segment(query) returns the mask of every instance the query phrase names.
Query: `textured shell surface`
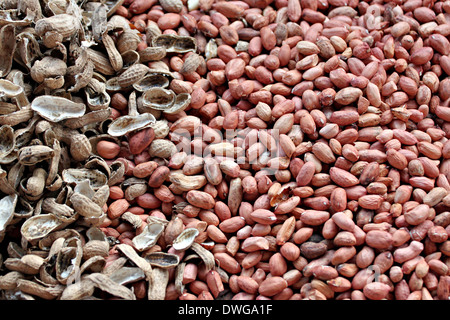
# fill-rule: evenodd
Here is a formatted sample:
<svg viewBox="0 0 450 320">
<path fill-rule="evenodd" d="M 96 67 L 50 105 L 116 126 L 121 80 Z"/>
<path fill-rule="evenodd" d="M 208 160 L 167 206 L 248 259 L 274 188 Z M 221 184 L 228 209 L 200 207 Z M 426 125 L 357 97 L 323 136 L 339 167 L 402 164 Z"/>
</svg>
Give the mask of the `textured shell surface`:
<svg viewBox="0 0 450 320">
<path fill-rule="evenodd" d="M 114 272 L 109 276 L 111 280 L 118 283 L 119 284 L 124 285 L 135 282 L 145 279 L 145 275 L 144 271 L 140 268 L 136 267 L 123 267 L 118 270 Z"/>
<path fill-rule="evenodd" d="M 157 241 L 161 235 L 164 229 L 164 225 L 159 223 L 148 223 L 143 232 L 133 238 L 132 241 L 133 245 L 135 246 L 136 250 L 141 251 L 145 250 L 151 247 L 156 244 Z"/>
<path fill-rule="evenodd" d="M 89 109 L 95 111 L 107 109 L 109 107 L 111 99 L 110 95 L 105 91 L 107 90 L 100 92 L 95 92 L 91 90 L 86 90 L 87 102 Z"/>
<path fill-rule="evenodd" d="M 179 256 L 178 256 L 174 254 L 163 252 L 153 252 L 145 256 L 145 258 L 152 266 L 153 267 L 157 267 L 165 269 L 175 267 L 179 264 L 180 260 Z"/>
<path fill-rule="evenodd" d="M 37 60 L 33 65 L 30 71 L 30 76 L 31 74 L 32 79 L 40 83 L 45 81 L 49 81 L 52 79 L 57 79 L 62 77 L 66 75 L 68 68 L 66 62 L 61 59 L 55 57 L 49 56 L 44 56 L 41 60 Z"/>
<path fill-rule="evenodd" d="M 95 190 L 107 184 L 107 176 L 102 172 L 96 169 L 76 168 L 71 168 L 63 170 L 62 174 L 62 178 L 64 182 L 69 184 L 73 183 L 77 184 L 82 182 L 87 179 L 91 187 Z"/>
<path fill-rule="evenodd" d="M 44 95 L 35 98 L 32 102 L 31 105 L 32 110 L 36 111 L 40 116 L 49 121 L 54 122 L 58 122 L 67 119 L 80 117 L 84 114 L 86 110 L 86 106 L 82 103 L 77 103 L 63 97 Z"/>
<path fill-rule="evenodd" d="M 27 241 L 31 241 L 41 239 L 45 237 L 50 233 L 55 230 L 63 224 L 63 222 L 52 214 L 41 214 L 29 218 L 24 222 L 21 228 L 21 234 Z"/>
<path fill-rule="evenodd" d="M 86 236 L 87 236 L 89 240 L 96 240 L 107 241 L 107 238 L 104 232 L 98 227 L 90 227 L 86 232 Z"/>
<path fill-rule="evenodd" d="M 195 52 L 197 48 L 197 44 L 195 38 L 187 36 L 181 36 L 169 34 L 164 34 L 156 37 L 152 39 L 152 47 L 165 47 L 166 52 L 170 52 L 183 53 L 191 51 Z"/>
<path fill-rule="evenodd" d="M 83 253 L 82 249 L 81 240 L 75 237 L 73 238 L 66 239 L 63 245 L 63 248 L 58 252 L 56 262 L 56 274 L 57 278 L 61 283 L 66 284 L 72 277 L 77 271 L 80 265 Z"/>
<path fill-rule="evenodd" d="M 134 83 L 138 81 L 146 75 L 150 69 L 149 67 L 143 64 L 137 63 L 131 66 L 124 71 L 123 73 L 118 76 L 118 84 L 123 88 L 130 86 Z"/>
<path fill-rule="evenodd" d="M 0 10 L 0 26 L 4 26 L 10 24 L 15 27 L 22 27 L 30 25 L 33 21 L 31 17 L 27 15 L 22 20 L 18 17 L 21 16 L 21 11 L 18 9 L 7 9 L 5 10 Z"/>
<path fill-rule="evenodd" d="M 158 61 L 162 59 L 166 56 L 166 48 L 164 47 L 148 47 L 138 52 L 140 53 L 139 54 L 141 63 L 143 63 L 151 61 Z"/>
<path fill-rule="evenodd" d="M 16 141 L 15 135 L 14 134 L 14 130 L 11 126 L 5 125 L 4 125 L 0 127 L 0 158 L 3 158 L 9 155 L 14 149 L 16 145 L 15 141 Z"/>
<path fill-rule="evenodd" d="M 133 84 L 133 88 L 138 91 L 141 92 L 145 92 L 150 89 L 155 87 L 159 87 L 164 88 L 168 87 L 170 82 L 168 78 L 161 74 L 149 74 L 144 77 L 137 82 Z"/>
<path fill-rule="evenodd" d="M 159 87 L 155 87 L 147 90 L 143 95 L 143 104 L 153 109 L 160 110 L 165 110 L 169 108 L 174 104 L 176 96 L 174 92 L 170 90 Z"/>
<path fill-rule="evenodd" d="M 174 114 L 183 111 L 190 105 L 191 101 L 191 95 L 188 93 L 181 93 L 176 96 L 174 104 L 169 108 L 163 111 L 167 114 Z"/>
<path fill-rule="evenodd" d="M 187 250 L 192 244 L 199 233 L 198 229 L 194 228 L 186 228 L 181 234 L 177 236 L 177 237 L 173 242 L 173 248 L 180 251 Z"/>
<path fill-rule="evenodd" d="M 123 65 L 122 70 L 125 70 L 135 64 L 139 63 L 140 59 L 139 53 L 137 51 L 133 50 L 127 50 L 127 51 L 121 54 L 123 62 Z"/>
<path fill-rule="evenodd" d="M 148 113 L 143 113 L 145 114 L 140 114 L 136 116 L 123 116 L 116 119 L 109 125 L 108 130 L 108 134 L 115 137 L 122 136 L 128 133 L 145 127 L 156 122 L 155 118 L 152 114 Z"/>
<path fill-rule="evenodd" d="M 54 157 L 54 151 L 52 148 L 42 145 L 29 145 L 31 146 L 26 146 L 19 149 L 18 154 L 18 158 L 20 163 L 24 165 L 33 165 L 51 158 Z"/>
<path fill-rule="evenodd" d="M 4 197 L 0 200 L 0 232 L 4 232 L 6 228 L 11 221 L 14 216 L 15 209 L 18 199 L 17 193 L 13 195 L 9 195 Z"/>
<path fill-rule="evenodd" d="M 95 192 L 91 186 L 90 184 L 90 180 L 88 178 L 77 183 L 75 187 L 74 188 L 74 192 L 79 193 L 91 199 L 94 196 Z"/>
<path fill-rule="evenodd" d="M 75 15 L 63 13 L 49 17 L 38 20 L 35 27 L 36 32 L 39 36 L 43 36 L 46 32 L 55 31 L 61 34 L 65 38 L 69 37 L 75 34 L 81 27 L 81 23 Z"/>
<path fill-rule="evenodd" d="M 15 97 L 19 95 L 24 93 L 24 90 L 22 86 L 16 84 L 11 81 L 4 79 L 0 79 L 0 96 L 4 96 L 9 98 L 11 97 Z"/>
<path fill-rule="evenodd" d="M 0 30 L 0 47 L 1 51 L 0 52 L 1 56 L 0 65 L 0 76 L 6 76 L 10 71 L 12 66 L 13 58 L 13 54 L 17 46 L 14 34 L 15 34 L 15 29 L 13 25 L 9 24 L 10 25 L 3 26 Z M 1 27 L 1 22 L 0 25 Z"/>
</svg>

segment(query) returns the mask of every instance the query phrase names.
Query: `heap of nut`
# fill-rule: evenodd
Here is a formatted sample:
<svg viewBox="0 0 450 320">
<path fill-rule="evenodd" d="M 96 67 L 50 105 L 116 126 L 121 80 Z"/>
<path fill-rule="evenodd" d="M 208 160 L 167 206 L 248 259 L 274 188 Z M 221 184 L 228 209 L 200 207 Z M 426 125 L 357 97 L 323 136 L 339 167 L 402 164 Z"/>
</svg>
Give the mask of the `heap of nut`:
<svg viewBox="0 0 450 320">
<path fill-rule="evenodd" d="M 0 299 L 13 300 L 143 299 L 158 300 L 232 299 L 237 300 L 449 300 L 450 289 L 450 1 L 428 0 L 119 0 L 104 1 L 64 0 L 3 0 L 0 5 Z"/>
</svg>

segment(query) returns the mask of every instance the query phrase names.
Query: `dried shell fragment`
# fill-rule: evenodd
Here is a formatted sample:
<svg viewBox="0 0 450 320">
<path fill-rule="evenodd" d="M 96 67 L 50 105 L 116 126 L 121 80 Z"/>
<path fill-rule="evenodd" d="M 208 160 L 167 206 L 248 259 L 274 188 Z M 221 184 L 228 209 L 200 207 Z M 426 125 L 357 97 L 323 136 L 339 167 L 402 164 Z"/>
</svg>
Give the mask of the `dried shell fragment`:
<svg viewBox="0 0 450 320">
<path fill-rule="evenodd" d="M 184 292 L 185 286 L 183 282 L 185 266 L 186 266 L 186 262 L 183 261 L 178 264 L 175 270 L 175 278 L 174 282 L 175 284 L 175 288 L 176 292 L 180 295 Z"/>
<path fill-rule="evenodd" d="M 77 92 L 81 89 L 87 86 L 93 77 L 94 71 L 94 64 L 89 58 L 87 50 L 84 48 L 79 48 L 74 54 L 76 58 L 74 66 L 69 66 L 67 69 L 66 75 L 69 76 L 74 83 L 73 86 L 68 89 L 68 92 Z"/>
<path fill-rule="evenodd" d="M 141 40 L 138 34 L 138 31 L 133 29 L 129 29 L 122 32 L 119 36 L 117 42 L 117 47 L 118 51 L 122 54 L 130 50 L 136 50 Z"/>
<path fill-rule="evenodd" d="M 60 300 L 80 300 L 86 297 L 92 296 L 94 292 L 95 288 L 94 284 L 91 280 L 87 279 L 82 279 L 81 281 L 77 281 L 72 284 L 68 285 L 64 290 L 61 295 Z"/>
<path fill-rule="evenodd" d="M 14 53 L 14 59 L 19 63 L 25 66 L 30 70 L 32 67 L 35 60 L 41 58 L 42 56 L 39 45 L 35 37 L 35 35 L 30 32 L 22 32 L 17 35 L 17 45 L 16 49 Z"/>
<path fill-rule="evenodd" d="M 103 213 L 103 211 L 101 207 L 95 203 L 89 198 L 86 196 L 76 192 L 74 192 L 70 198 L 70 200 L 72 204 L 75 211 L 84 217 L 89 218 L 96 218 L 100 217 Z"/>
<path fill-rule="evenodd" d="M 53 31 L 62 35 L 63 39 L 70 38 L 82 28 L 80 20 L 74 15 L 63 13 L 65 14 L 60 14 L 41 19 L 37 21 L 35 26 L 35 30 L 38 36 L 42 37 L 48 32 Z"/>
<path fill-rule="evenodd" d="M 110 247 L 108 242 L 104 240 L 89 240 L 83 247 L 83 260 L 87 260 L 93 257 L 98 256 L 105 258 L 109 255 L 108 254 Z"/>
<path fill-rule="evenodd" d="M 167 269 L 175 267 L 179 264 L 180 260 L 179 256 L 177 255 L 164 252 L 153 252 L 145 256 L 145 259 L 150 263 L 152 267 L 156 267 L 160 268 Z"/>
<path fill-rule="evenodd" d="M 6 10 L 0 10 L 0 26 L 3 26 L 11 24 L 15 27 L 22 27 L 30 25 L 33 21 L 32 17 L 28 15 L 21 20 L 20 21 L 19 15 L 20 17 L 21 13 L 18 9 L 8 9 Z"/>
<path fill-rule="evenodd" d="M 46 169 L 41 168 L 37 168 L 33 170 L 32 176 L 28 178 L 22 179 L 20 183 L 20 191 L 23 192 L 26 199 L 31 201 L 35 201 L 41 198 L 45 187 L 45 182 L 47 175 Z"/>
<path fill-rule="evenodd" d="M 100 171 L 96 169 L 90 169 L 82 168 L 78 169 L 74 168 L 64 169 L 62 173 L 62 178 L 65 183 L 72 184 L 72 183 L 77 184 L 87 179 L 91 187 L 95 190 L 107 184 L 108 179 L 106 175 Z"/>
<path fill-rule="evenodd" d="M 141 218 L 134 214 L 130 212 L 126 212 L 122 214 L 120 218 L 126 221 L 131 224 L 134 228 L 139 228 L 142 224 L 143 222 Z"/>
<path fill-rule="evenodd" d="M 58 122 L 67 119 L 80 117 L 84 114 L 86 110 L 86 106 L 82 103 L 77 103 L 70 100 L 62 97 L 44 95 L 35 98 L 31 104 L 31 109 L 37 112 L 40 116 L 49 121 L 54 122 Z"/>
<path fill-rule="evenodd" d="M 15 102 L 18 107 L 21 108 L 25 107 L 29 105 L 29 102 L 24 90 L 24 86 L 17 84 L 5 79 L 0 79 L 0 96 L 3 96 L 7 98 L 15 98 Z"/>
<path fill-rule="evenodd" d="M 13 162 L 17 160 L 17 152 L 18 151 L 14 150 L 12 152 L 3 158 L 0 159 L 0 164 L 11 164 Z"/>
<path fill-rule="evenodd" d="M 139 50 L 140 62 L 144 63 L 152 61 L 158 61 L 163 59 L 166 55 L 166 48 L 164 47 L 148 47 L 140 51 Z"/>
<path fill-rule="evenodd" d="M 52 251 L 52 249 L 55 245 L 55 242 L 57 247 L 59 248 L 57 250 L 53 250 L 56 254 L 62 246 L 65 240 L 71 238 L 75 237 L 77 238 L 81 238 L 81 236 L 79 232 L 73 229 L 64 229 L 52 232 L 47 235 L 43 239 L 38 242 L 38 245 L 40 249 L 48 251 L 48 250 Z M 60 242 L 62 240 L 61 244 L 57 244 L 56 242 Z M 49 253 L 49 257 L 50 255 L 52 253 Z"/>
<path fill-rule="evenodd" d="M 176 187 L 178 189 L 181 191 L 187 191 L 199 189 L 206 185 L 207 181 L 206 177 L 203 175 L 195 175 L 187 176 L 180 172 L 173 172 L 169 175 L 169 179 Z"/>
<path fill-rule="evenodd" d="M 86 162 L 84 166 L 84 168 L 89 169 L 96 169 L 102 172 L 108 177 L 110 177 L 111 173 L 110 165 L 102 158 L 98 156 L 90 156 L 90 157 Z M 114 140 L 116 143 L 116 139 L 111 139 Z M 102 138 L 102 135 L 98 136 Z"/>
<path fill-rule="evenodd" d="M 216 42 L 215 39 L 210 39 L 206 45 L 205 50 L 205 59 L 208 60 L 217 57 L 217 51 L 218 47 Z"/>
<path fill-rule="evenodd" d="M 145 279 L 145 275 L 142 269 L 141 269 L 137 267 L 123 267 L 109 275 L 110 279 L 119 284 L 124 285 L 135 282 Z"/>
<path fill-rule="evenodd" d="M 41 239 L 45 237 L 50 233 L 64 226 L 65 224 L 63 221 L 52 214 L 41 214 L 29 218 L 24 222 L 21 228 L 21 234 L 26 240 L 30 242 Z"/>
<path fill-rule="evenodd" d="M 174 114 L 183 111 L 190 105 L 191 101 L 191 95 L 188 93 L 181 93 L 176 96 L 174 104 L 169 108 L 165 110 L 164 109 L 164 113 L 169 114 Z"/>
<path fill-rule="evenodd" d="M 16 148 L 20 148 L 27 145 L 32 139 L 34 136 L 35 127 L 37 120 L 41 118 L 37 115 L 33 117 L 25 128 L 21 128 L 14 131 L 14 133 Z"/>
<path fill-rule="evenodd" d="M 124 2 L 124 0 L 108 0 L 104 3 L 107 5 L 108 9 L 107 13 L 107 17 L 109 17 L 115 13 L 118 7 L 120 7 Z"/>
<path fill-rule="evenodd" d="M 108 32 L 121 31 L 130 29 L 129 21 L 124 17 L 119 15 L 114 15 L 108 20 L 107 27 Z"/>
<path fill-rule="evenodd" d="M 153 271 L 153 281 L 154 281 L 153 285 L 149 287 L 148 294 L 148 300 L 165 300 L 166 290 L 169 280 L 169 272 L 167 269 L 159 268 L 155 268 Z"/>
<path fill-rule="evenodd" d="M 34 112 L 31 108 L 23 108 L 19 110 L 8 114 L 2 115 L 0 117 L 0 125 L 7 125 L 14 126 L 21 123 L 25 122 L 29 120 L 33 117 L 35 113 Z"/>
<path fill-rule="evenodd" d="M 152 268 L 149 262 L 137 254 L 137 253 L 133 248 L 133 247 L 127 244 L 120 244 L 115 247 L 121 252 L 136 265 L 141 269 L 142 269 L 146 276 L 146 280 L 149 281 L 153 280 L 152 279 Z M 152 286 L 152 283 L 148 284 Z"/>
<path fill-rule="evenodd" d="M 141 92 L 145 92 L 150 89 L 152 88 L 159 87 L 164 88 L 168 87 L 170 82 L 168 78 L 161 74 L 148 74 L 137 82 L 133 84 L 133 87 L 136 91 Z"/>
<path fill-rule="evenodd" d="M 189 74 L 196 71 L 200 65 L 202 61 L 202 60 L 201 56 L 195 53 L 193 53 L 188 56 L 184 62 L 179 72 L 184 75 Z"/>
<path fill-rule="evenodd" d="M 0 114 L 3 115 L 11 113 L 17 110 L 17 105 L 16 105 L 13 103 L 12 103 L 1 101 L 0 104 Z"/>
<path fill-rule="evenodd" d="M 12 24 L 4 25 L 0 30 L 0 51 L 1 55 L 0 64 L 0 77 L 5 77 L 10 71 L 12 66 L 13 58 L 16 47 L 15 28 Z"/>
<path fill-rule="evenodd" d="M 108 185 L 110 186 L 114 185 L 120 181 L 124 175 L 125 173 L 125 166 L 123 162 L 121 161 L 116 161 L 112 163 L 110 167 L 111 171 L 111 174 L 108 181 Z"/>
<path fill-rule="evenodd" d="M 131 66 L 118 76 L 118 84 L 123 88 L 125 88 L 140 80 L 149 72 L 150 68 L 143 64 L 138 63 Z"/>
<path fill-rule="evenodd" d="M 107 93 L 105 84 L 96 79 L 91 79 L 87 85 L 85 89 L 87 99 L 87 103 L 91 111 L 92 110 L 99 110 L 108 108 L 111 100 L 110 95 Z"/>
<path fill-rule="evenodd" d="M 18 196 L 19 195 L 15 194 L 14 195 L 10 195 L 3 197 L 0 201 L 0 234 L 4 233 L 6 228 L 13 218 L 14 216 L 15 208 L 18 200 Z"/>
<path fill-rule="evenodd" d="M 100 228 L 96 227 L 91 227 L 86 231 L 86 235 L 89 240 L 96 240 L 107 241 L 107 238 L 105 234 Z"/>
<path fill-rule="evenodd" d="M 98 288 L 103 291 L 107 292 L 112 295 L 126 300 L 136 300 L 134 293 L 128 288 L 115 282 L 106 275 L 99 273 L 94 273 L 87 276 L 88 279 L 94 283 L 94 286 Z"/>
<path fill-rule="evenodd" d="M 112 67 L 116 72 L 122 69 L 123 65 L 123 60 L 115 45 L 114 41 L 110 35 L 106 32 L 105 32 L 102 37 L 102 41 L 107 52 L 110 63 Z"/>
<path fill-rule="evenodd" d="M 122 136 L 133 131 L 144 128 L 156 122 L 155 117 L 150 113 L 139 114 L 137 111 L 136 92 L 137 91 L 133 91 L 129 97 L 128 106 L 129 110 L 128 115 L 120 117 L 112 121 L 109 126 L 108 130 L 108 134 L 112 136 Z"/>
<path fill-rule="evenodd" d="M 12 152 L 15 147 L 15 138 L 14 131 L 12 127 L 7 125 L 4 125 L 0 127 L 0 158 L 4 158 L 5 157 Z"/>
<path fill-rule="evenodd" d="M 150 156 L 153 157 L 165 158 L 169 158 L 174 154 L 177 152 L 177 148 L 175 144 L 172 141 L 164 139 L 156 139 L 151 143 L 149 148 L 148 151 Z"/>
<path fill-rule="evenodd" d="M 214 268 L 215 264 L 215 259 L 213 254 L 198 243 L 194 242 L 191 246 L 190 249 L 192 249 L 203 261 L 206 267 L 206 270 L 211 270 Z"/>
<path fill-rule="evenodd" d="M 94 70 L 102 74 L 111 76 L 115 74 L 115 71 L 112 66 L 107 56 L 103 53 L 90 48 L 86 48 L 86 51 L 88 55 L 89 59 L 93 64 L 94 68 Z"/>
<path fill-rule="evenodd" d="M 13 166 L 9 168 L 7 183 L 13 187 L 15 190 L 19 186 L 20 182 L 25 170 L 25 166 L 17 162 L 13 165 Z M 1 177 L 2 176 L 4 172 L 6 176 L 6 172 L 2 170 L 0 172 Z"/>
<path fill-rule="evenodd" d="M 125 70 L 138 63 L 140 59 L 139 54 L 137 51 L 133 50 L 128 50 L 122 54 L 123 64 L 122 70 L 124 71 Z"/>
<path fill-rule="evenodd" d="M 81 244 L 81 240 L 77 238 L 70 238 L 65 240 L 62 249 L 58 252 L 56 260 L 56 278 L 60 283 L 65 284 L 75 279 L 79 270 L 83 253 Z"/>
<path fill-rule="evenodd" d="M 35 61 L 30 71 L 30 76 L 31 74 L 32 79 L 39 83 L 43 82 L 47 79 L 56 79 L 61 78 L 66 75 L 67 70 L 67 66 L 65 62 L 61 59 L 50 56 L 44 56 L 41 60 Z"/>
<path fill-rule="evenodd" d="M 65 126 L 71 129 L 78 129 L 86 126 L 93 123 L 98 123 L 107 120 L 110 116 L 112 112 L 111 108 L 102 108 L 106 105 L 109 105 L 109 99 L 110 101 L 109 94 L 107 98 L 105 92 L 105 99 L 102 98 L 91 100 L 88 99 L 88 106 L 92 109 L 99 109 L 87 113 L 80 117 L 65 120 L 64 125 Z"/>
<path fill-rule="evenodd" d="M 33 215 L 34 209 L 30 202 L 23 198 L 19 198 L 18 202 L 17 202 L 14 214 L 14 218 L 25 219 L 30 217 Z"/>
<path fill-rule="evenodd" d="M 92 34 L 95 41 L 100 42 L 102 34 L 107 30 L 107 15 L 108 7 L 104 4 L 102 4 L 98 6 L 97 7 L 93 13 L 91 27 L 92 25 Z"/>
<path fill-rule="evenodd" d="M 145 107 L 149 107 L 156 110 L 165 110 L 170 108 L 174 104 L 175 100 L 175 93 L 171 90 L 166 89 L 159 87 L 155 87 L 147 90 L 143 95 L 143 103 Z"/>
<path fill-rule="evenodd" d="M 118 77 L 111 77 L 105 82 L 107 92 L 112 93 L 120 91 L 124 90 L 123 89 L 119 84 L 118 81 Z"/>
<path fill-rule="evenodd" d="M 149 223 L 141 233 L 133 238 L 132 242 L 137 251 L 143 251 L 155 245 L 157 241 L 161 235 L 164 229 L 164 225 L 159 223 Z"/>
<path fill-rule="evenodd" d="M 186 228 L 173 242 L 172 247 L 173 245 L 173 248 L 179 251 L 183 251 L 189 249 L 194 242 L 194 241 L 196 237 L 199 233 L 198 229 L 194 228 Z"/>
<path fill-rule="evenodd" d="M 44 264 L 44 259 L 38 255 L 32 254 L 27 254 L 19 258 L 7 258 L 4 262 L 5 267 L 10 270 L 22 272 L 22 273 L 32 275 L 38 274 L 40 267 Z"/>
<path fill-rule="evenodd" d="M 36 300 L 34 297 L 21 291 L 15 290 L 4 290 L 2 298 L 3 296 L 5 300 L 19 301 L 32 301 Z"/>
<path fill-rule="evenodd" d="M 30 146 L 24 147 L 18 150 L 18 159 L 21 164 L 30 166 L 49 159 L 54 156 L 54 152 L 52 148 L 46 146 L 40 145 L 34 145 Z"/>
<path fill-rule="evenodd" d="M 195 38 L 187 36 L 181 36 L 169 34 L 165 34 L 152 38 L 152 47 L 164 47 L 166 50 L 166 52 L 185 53 L 190 51 L 195 52 L 197 49 L 197 44 Z"/>
<path fill-rule="evenodd" d="M 70 92 L 76 92 L 85 87 L 86 87 L 90 80 L 92 79 L 94 71 L 94 65 L 91 61 L 87 61 L 86 65 L 82 72 L 78 73 L 74 76 L 75 84 L 67 90 Z"/>
<path fill-rule="evenodd" d="M 74 188 L 74 193 L 78 193 L 90 199 L 94 196 L 95 192 L 90 185 L 89 180 L 87 179 L 76 184 L 76 185 Z"/>
<path fill-rule="evenodd" d="M 22 279 L 26 276 L 20 272 L 16 271 L 11 271 L 2 276 L 0 276 L 0 289 L 5 290 L 14 290 L 17 286 L 17 280 Z"/>
<path fill-rule="evenodd" d="M 61 294 L 65 287 L 61 285 L 51 286 L 45 286 L 41 284 L 34 281 L 23 279 L 19 279 L 17 283 L 17 289 L 25 293 L 35 296 L 39 297 L 46 300 L 52 300 L 57 298 Z"/>
<path fill-rule="evenodd" d="M 80 270 L 80 274 L 82 274 L 86 271 L 95 272 L 101 272 L 104 268 L 106 264 L 106 259 L 101 256 L 97 255 L 88 259 L 81 265 Z"/>
<path fill-rule="evenodd" d="M 152 114 L 148 113 L 144 113 L 136 116 L 123 116 L 118 118 L 112 122 L 109 126 L 108 130 L 108 134 L 115 137 L 126 135 L 126 134 L 136 130 L 141 129 L 151 124 L 156 122 L 155 118 Z"/>
<path fill-rule="evenodd" d="M 97 189 L 91 199 L 91 200 L 99 206 L 102 207 L 105 205 L 109 198 L 110 190 L 108 185 L 103 185 Z"/>
</svg>

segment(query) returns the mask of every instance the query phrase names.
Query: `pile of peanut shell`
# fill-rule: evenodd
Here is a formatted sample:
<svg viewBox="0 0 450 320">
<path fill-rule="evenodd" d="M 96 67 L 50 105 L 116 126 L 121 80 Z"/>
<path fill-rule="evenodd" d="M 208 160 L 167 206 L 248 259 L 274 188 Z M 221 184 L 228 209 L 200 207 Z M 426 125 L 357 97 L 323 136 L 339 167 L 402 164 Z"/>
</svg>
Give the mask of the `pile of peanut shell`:
<svg viewBox="0 0 450 320">
<path fill-rule="evenodd" d="M 71 299 L 113 297 L 136 299 L 134 292 L 127 284 L 142 280 L 151 284 L 148 299 L 164 299 L 168 276 L 168 268 L 178 268 L 178 273 L 182 275 L 185 262 L 181 263 L 181 257 L 167 252 L 156 252 L 143 258 L 136 253 L 152 247 L 165 229 L 168 222 L 157 218 L 149 218 L 148 225 L 140 237 L 132 241 L 135 248 L 106 235 L 99 227 L 106 220 L 110 187 L 117 184 L 132 185 L 141 183 L 125 179 L 126 161 L 107 161 L 98 155 L 96 148 L 99 141 L 109 140 L 117 143 L 142 129 L 155 125 L 163 112 L 174 113 L 187 107 L 190 102 L 190 94 L 178 94 L 167 88 L 173 76 L 166 64 L 157 62 L 168 52 L 185 52 L 197 50 L 194 38 L 169 35 L 155 36 L 153 49 L 138 54 L 136 50 L 141 40 L 140 34 L 123 17 L 112 15 L 124 0 L 106 2 L 17 0 L 0 3 L 0 130 L 1 134 L 0 161 L 1 169 L 0 232 L 2 240 L 0 290 L 3 299 Z M 192 245 L 193 261 L 205 259 L 210 270 L 214 267 L 213 255 L 197 244 L 192 244 L 195 234 L 188 230 L 177 237 L 179 249 L 188 250 Z M 128 113 L 121 116 L 113 113 L 110 106 L 112 93 L 132 91 L 135 98 L 128 103 Z M 121 258 L 108 265 L 106 259 L 113 246 L 122 253 Z M 135 222 L 134 218 L 124 214 L 123 221 Z M 181 294 L 182 284 L 178 281 L 177 289 Z"/>
</svg>

